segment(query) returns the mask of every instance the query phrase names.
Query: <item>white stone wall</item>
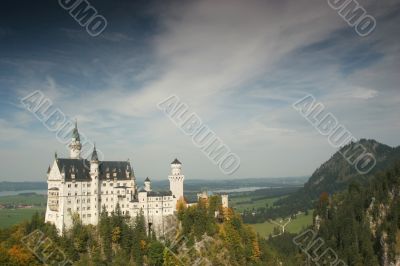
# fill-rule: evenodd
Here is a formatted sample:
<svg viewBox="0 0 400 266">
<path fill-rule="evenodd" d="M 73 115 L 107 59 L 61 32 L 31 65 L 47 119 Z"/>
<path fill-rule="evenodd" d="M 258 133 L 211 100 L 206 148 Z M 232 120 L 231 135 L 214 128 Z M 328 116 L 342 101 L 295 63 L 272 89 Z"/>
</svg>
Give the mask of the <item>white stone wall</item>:
<svg viewBox="0 0 400 266">
<path fill-rule="evenodd" d="M 139 192 L 137 195 L 137 202 L 131 201 L 135 198 L 136 188 L 135 179 L 123 180 L 117 180 L 114 175 L 109 175 L 106 180 L 99 180 L 98 175 L 98 166 L 91 167 L 91 180 L 85 181 L 64 181 L 64 177 L 61 173 L 55 160 L 48 175 L 48 200 L 45 221 L 55 224 L 60 233 L 72 227 L 72 215 L 77 214 L 83 223 L 97 225 L 103 205 L 106 207 L 106 211 L 110 213 L 115 210 L 117 203 L 119 203 L 122 214 L 131 216 L 133 218 L 143 211 L 146 223 L 151 222 L 153 230 L 160 236 L 166 229 L 167 224 L 165 220 L 173 215 L 176 210 L 176 195 L 183 196 L 183 182 L 184 176 L 181 174 L 179 166 L 179 171 L 172 171 L 175 175 L 170 175 L 170 188 L 174 195 L 168 196 L 148 196 L 148 192 Z"/>
</svg>

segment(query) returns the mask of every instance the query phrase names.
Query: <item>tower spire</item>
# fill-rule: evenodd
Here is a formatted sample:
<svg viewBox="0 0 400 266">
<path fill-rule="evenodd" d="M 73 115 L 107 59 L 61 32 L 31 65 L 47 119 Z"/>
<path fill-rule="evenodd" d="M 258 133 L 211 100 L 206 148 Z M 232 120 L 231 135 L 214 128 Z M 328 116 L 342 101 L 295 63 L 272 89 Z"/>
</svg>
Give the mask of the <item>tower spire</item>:
<svg viewBox="0 0 400 266">
<path fill-rule="evenodd" d="M 70 158 L 73 159 L 78 159 L 80 158 L 80 154 L 81 148 L 80 138 L 77 126 L 77 119 L 75 119 L 75 127 L 73 128 L 72 135 L 72 139 L 70 145 L 69 144 L 70 150 Z"/>
<path fill-rule="evenodd" d="M 98 161 L 98 157 L 96 148 L 96 144 L 94 142 L 94 147 L 91 158 L 91 161 Z"/>
</svg>

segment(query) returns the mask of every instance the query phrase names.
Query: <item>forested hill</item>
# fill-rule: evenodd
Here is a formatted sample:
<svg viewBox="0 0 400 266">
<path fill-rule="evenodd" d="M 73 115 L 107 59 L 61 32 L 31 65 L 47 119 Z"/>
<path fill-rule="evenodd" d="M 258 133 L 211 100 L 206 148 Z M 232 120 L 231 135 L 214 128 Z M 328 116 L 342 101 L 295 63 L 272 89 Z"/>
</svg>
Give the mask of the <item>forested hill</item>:
<svg viewBox="0 0 400 266">
<path fill-rule="evenodd" d="M 332 248 L 347 265 L 399 265 L 400 260 L 400 164 L 398 162 L 394 168 L 383 173 L 378 173 L 365 186 L 355 182 L 350 184 L 348 190 L 331 197 L 326 194 L 321 195 L 316 213 L 317 217 L 314 228 L 319 229 L 318 235 L 326 241 L 326 245 Z"/>
<path fill-rule="evenodd" d="M 318 199 L 319 195 L 324 192 L 331 194 L 346 189 L 353 180 L 364 184 L 375 174 L 391 167 L 400 159 L 400 146 L 393 148 L 387 145 L 378 142 L 374 140 L 361 139 L 360 141 L 351 143 L 343 147 L 317 169 L 306 183 L 303 188 L 286 198 L 275 203 L 280 206 L 279 215 L 289 215 L 300 210 L 305 210 L 313 207 L 312 202 Z M 358 173 L 355 166 L 349 163 L 342 154 L 349 150 L 355 149 L 361 145 L 370 153 L 373 154 L 376 160 L 376 165 L 369 173 L 365 174 Z"/>
<path fill-rule="evenodd" d="M 6 229 L 0 229 L 0 265 L 17 266 L 61 265 L 92 266 L 136 266 L 140 265 L 157 266 L 178 266 L 189 265 L 272 266 L 279 265 L 282 260 L 279 253 L 267 245 L 267 241 L 256 234 L 250 226 L 243 223 L 240 216 L 231 209 L 222 207 L 221 196 L 212 196 L 207 199 L 200 199 L 196 205 L 188 206 L 182 202 L 178 202 L 178 211 L 176 216 L 167 217 L 164 222 L 167 223 L 166 230 L 157 238 L 152 230 L 147 230 L 143 213 L 133 219 L 123 214 L 118 204 L 115 211 L 109 214 L 103 209 L 98 226 L 84 225 L 77 214 L 73 214 L 73 225 L 71 229 L 65 231 L 63 236 L 58 236 L 55 226 L 49 223 L 45 224 L 43 215 L 35 214 L 30 220 Z M 304 261 L 305 254 L 292 259 Z M 289 265 L 302 265 L 295 262 Z"/>
</svg>

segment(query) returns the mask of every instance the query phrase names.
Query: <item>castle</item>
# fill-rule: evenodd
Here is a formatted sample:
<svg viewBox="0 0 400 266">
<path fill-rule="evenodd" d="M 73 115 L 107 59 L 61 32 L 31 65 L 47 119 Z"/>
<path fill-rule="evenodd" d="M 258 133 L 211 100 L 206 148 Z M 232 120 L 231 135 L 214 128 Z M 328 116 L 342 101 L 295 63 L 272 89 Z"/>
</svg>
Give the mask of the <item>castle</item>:
<svg viewBox="0 0 400 266">
<path fill-rule="evenodd" d="M 56 153 L 54 163 L 47 170 L 48 198 L 45 221 L 54 224 L 61 234 L 72 226 L 73 222 L 72 217 L 77 214 L 83 224 L 98 224 L 101 212 L 105 210 L 109 214 L 115 210 L 118 203 L 123 215 L 134 217 L 142 212 L 147 224 L 157 235 L 161 235 L 168 226 L 167 220 L 175 213 L 178 199 L 183 199 L 183 188 L 184 176 L 182 172 L 182 163 L 176 158 L 171 164 L 171 172 L 169 176 L 170 189 L 166 191 L 152 191 L 150 178 L 146 178 L 143 189 L 138 189 L 134 172 L 129 161 L 100 161 L 95 146 L 92 153 L 90 161 L 79 157 L 82 147 L 77 125 L 75 124 L 70 145 L 70 158 L 58 158 Z"/>
</svg>

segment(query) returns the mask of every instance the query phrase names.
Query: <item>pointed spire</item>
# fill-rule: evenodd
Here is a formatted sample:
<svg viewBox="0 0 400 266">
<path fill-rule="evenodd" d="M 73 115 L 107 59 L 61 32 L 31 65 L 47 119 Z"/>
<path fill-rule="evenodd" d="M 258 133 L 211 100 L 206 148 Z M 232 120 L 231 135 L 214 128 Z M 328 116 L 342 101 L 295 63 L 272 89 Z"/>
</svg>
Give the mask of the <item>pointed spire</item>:
<svg viewBox="0 0 400 266">
<path fill-rule="evenodd" d="M 150 182 L 150 181 L 149 177 L 146 177 L 145 182 Z"/>
<path fill-rule="evenodd" d="M 91 158 L 91 161 L 98 161 L 98 157 L 96 149 L 96 145 L 94 143 L 94 147 Z"/>
<path fill-rule="evenodd" d="M 58 158 L 57 151 L 56 150 L 54 155 L 56 160 Z"/>
<path fill-rule="evenodd" d="M 49 174 L 51 170 L 50 165 L 48 167 L 47 174 Z"/>
<path fill-rule="evenodd" d="M 80 141 L 80 138 L 77 126 L 77 119 L 75 119 L 75 126 L 72 133 L 72 137 L 77 141 Z"/>
</svg>

